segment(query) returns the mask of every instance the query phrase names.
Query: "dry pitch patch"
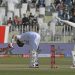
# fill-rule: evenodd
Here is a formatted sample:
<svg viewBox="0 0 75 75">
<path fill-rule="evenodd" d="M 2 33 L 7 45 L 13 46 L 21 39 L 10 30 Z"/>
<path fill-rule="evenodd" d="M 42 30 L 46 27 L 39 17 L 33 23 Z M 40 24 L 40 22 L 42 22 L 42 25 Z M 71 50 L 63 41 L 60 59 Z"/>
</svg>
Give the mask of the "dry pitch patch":
<svg viewBox="0 0 75 75">
<path fill-rule="evenodd" d="M 0 64 L 0 70 L 38 70 L 36 71 L 41 70 L 62 70 L 71 69 L 75 69 L 75 67 L 73 67 L 70 65 L 63 65 L 59 66 L 59 65 L 54 68 L 52 68 L 48 65 L 40 65 L 39 68 L 30 68 L 29 65 L 23 64 Z"/>
</svg>

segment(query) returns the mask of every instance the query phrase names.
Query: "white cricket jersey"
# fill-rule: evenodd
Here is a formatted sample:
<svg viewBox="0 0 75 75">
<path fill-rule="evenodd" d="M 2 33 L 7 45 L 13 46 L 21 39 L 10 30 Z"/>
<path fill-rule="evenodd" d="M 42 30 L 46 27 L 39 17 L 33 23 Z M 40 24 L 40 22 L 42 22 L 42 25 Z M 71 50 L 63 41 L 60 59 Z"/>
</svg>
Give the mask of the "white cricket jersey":
<svg viewBox="0 0 75 75">
<path fill-rule="evenodd" d="M 26 41 L 28 41 L 30 46 L 31 46 L 32 49 L 37 49 L 38 46 L 40 42 L 40 35 L 38 33 L 34 32 L 26 32 L 20 35 L 17 35 L 17 38 L 24 43 L 26 43 Z"/>
</svg>

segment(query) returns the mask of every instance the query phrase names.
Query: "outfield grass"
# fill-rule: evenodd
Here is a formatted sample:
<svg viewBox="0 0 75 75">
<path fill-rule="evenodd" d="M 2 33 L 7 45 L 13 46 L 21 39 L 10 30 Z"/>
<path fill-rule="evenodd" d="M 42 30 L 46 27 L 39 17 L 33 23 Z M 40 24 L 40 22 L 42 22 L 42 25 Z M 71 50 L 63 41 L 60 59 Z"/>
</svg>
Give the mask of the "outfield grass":
<svg viewBox="0 0 75 75">
<path fill-rule="evenodd" d="M 28 64 L 29 60 L 29 58 L 24 58 L 21 56 L 9 56 L 5 57 L 0 57 L 0 64 L 7 64 L 5 63 L 10 64 L 16 64 L 14 63 L 23 64 Z M 72 58 L 67 57 L 67 58 L 62 57 L 60 58 L 56 58 L 55 61 L 56 59 L 56 64 L 64 65 L 68 65 L 72 63 Z M 42 65 L 50 65 L 50 58 L 39 58 L 39 63 Z"/>
<path fill-rule="evenodd" d="M 13 57 L 9 56 L 9 57 L 0 58 L 0 75 L 75 75 L 75 69 L 70 68 L 70 67 L 72 64 L 72 59 L 70 58 L 62 58 L 64 57 L 60 58 L 56 58 L 56 64 L 58 67 L 59 68 L 51 69 L 50 64 L 50 58 L 40 58 L 39 61 L 39 68 L 29 68 L 29 59 L 28 58 L 24 58 L 20 56 L 19 57 L 17 56 L 18 57 Z"/>
<path fill-rule="evenodd" d="M 0 75 L 75 75 L 75 71 L 73 70 L 44 70 L 46 71 L 40 70 L 27 70 L 15 71 L 9 71 L 3 70 L 5 71 L 0 71 Z"/>
</svg>

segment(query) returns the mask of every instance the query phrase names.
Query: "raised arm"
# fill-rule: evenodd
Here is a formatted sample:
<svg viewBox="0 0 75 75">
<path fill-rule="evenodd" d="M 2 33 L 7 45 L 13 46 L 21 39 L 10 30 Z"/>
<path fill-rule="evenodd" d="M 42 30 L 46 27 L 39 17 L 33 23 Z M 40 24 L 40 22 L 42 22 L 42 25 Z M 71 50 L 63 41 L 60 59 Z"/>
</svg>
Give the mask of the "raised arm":
<svg viewBox="0 0 75 75">
<path fill-rule="evenodd" d="M 61 20 L 62 22 L 73 27 L 75 27 L 75 23 L 71 22 L 67 20 Z"/>
<path fill-rule="evenodd" d="M 67 20 L 61 20 L 61 19 L 57 17 L 58 20 L 64 23 L 73 27 L 75 27 L 75 23 L 71 22 Z"/>
</svg>

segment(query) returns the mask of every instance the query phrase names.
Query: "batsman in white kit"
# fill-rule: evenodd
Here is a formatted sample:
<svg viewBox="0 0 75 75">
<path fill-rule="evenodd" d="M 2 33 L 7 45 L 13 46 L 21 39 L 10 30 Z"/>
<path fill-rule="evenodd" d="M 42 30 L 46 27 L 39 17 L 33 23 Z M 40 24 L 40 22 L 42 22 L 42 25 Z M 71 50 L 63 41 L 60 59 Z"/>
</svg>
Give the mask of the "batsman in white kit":
<svg viewBox="0 0 75 75">
<path fill-rule="evenodd" d="M 71 22 L 67 20 L 61 20 L 61 19 L 57 17 L 58 20 L 64 23 L 73 27 L 73 38 L 75 44 L 75 24 L 74 22 Z M 75 67 L 75 45 L 74 46 L 74 50 L 72 52 L 73 63 L 73 67 Z"/>
<path fill-rule="evenodd" d="M 39 45 L 40 41 L 41 37 L 40 39 L 40 34 L 36 32 L 34 32 L 30 31 L 32 32 L 27 32 L 23 33 L 20 35 L 16 35 L 15 40 L 16 38 L 16 42 L 19 47 L 23 47 L 24 44 L 28 44 L 30 47 L 30 67 L 36 68 L 39 67 L 38 58 L 38 52 L 37 52 Z"/>
</svg>

